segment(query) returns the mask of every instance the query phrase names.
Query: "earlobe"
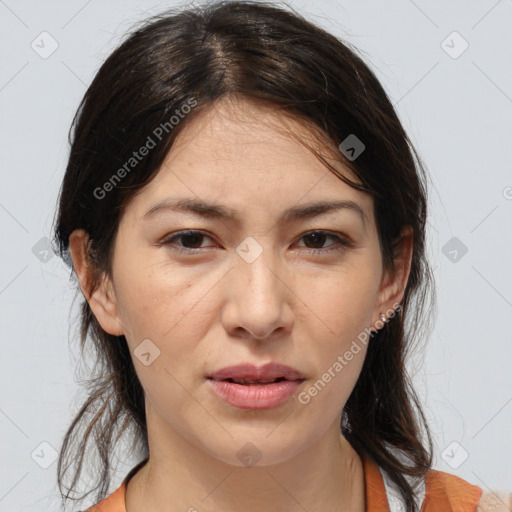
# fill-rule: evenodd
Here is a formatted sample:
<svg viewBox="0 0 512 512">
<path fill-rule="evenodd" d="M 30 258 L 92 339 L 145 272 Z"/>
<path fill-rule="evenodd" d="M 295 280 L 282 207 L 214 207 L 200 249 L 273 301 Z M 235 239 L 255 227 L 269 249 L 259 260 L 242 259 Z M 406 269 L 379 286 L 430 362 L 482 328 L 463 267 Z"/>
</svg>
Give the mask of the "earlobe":
<svg viewBox="0 0 512 512">
<path fill-rule="evenodd" d="M 90 297 L 89 304 L 93 312 L 103 329 L 110 334 L 117 336 L 123 335 L 124 331 L 118 313 L 117 302 L 110 278 L 103 274 L 100 284 Z"/>
<path fill-rule="evenodd" d="M 88 249 L 89 243 L 89 238 L 87 233 L 83 229 L 72 231 L 69 240 L 69 246 L 74 269 L 77 275 L 81 289 L 93 313 L 103 329 L 110 334 L 118 336 L 123 335 L 124 331 L 118 313 L 117 302 L 111 280 L 108 275 L 103 274 L 99 275 L 99 271 L 94 266 L 90 258 Z"/>
<path fill-rule="evenodd" d="M 411 266 L 413 250 L 413 231 L 411 226 L 405 226 L 400 236 L 395 252 L 394 262 L 395 266 L 394 272 L 385 272 L 383 276 L 379 296 L 376 315 L 379 315 L 382 311 L 388 317 L 397 309 L 397 305 L 401 303 L 408 282 Z"/>
</svg>

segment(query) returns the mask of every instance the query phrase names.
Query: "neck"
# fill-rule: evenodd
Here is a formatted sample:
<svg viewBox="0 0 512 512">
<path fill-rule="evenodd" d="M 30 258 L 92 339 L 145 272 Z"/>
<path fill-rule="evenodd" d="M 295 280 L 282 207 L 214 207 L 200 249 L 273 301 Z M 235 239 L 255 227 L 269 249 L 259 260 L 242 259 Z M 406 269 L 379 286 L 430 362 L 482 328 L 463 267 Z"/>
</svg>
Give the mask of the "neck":
<svg viewBox="0 0 512 512">
<path fill-rule="evenodd" d="M 126 493 L 126 507 L 129 512 L 141 512 L 148 510 L 155 512 L 173 512 L 177 511 L 204 512 L 264 511 L 268 512 L 293 511 L 307 511 L 312 512 L 346 510 L 364 512 L 364 478 L 362 462 L 357 453 L 340 433 L 336 423 L 323 435 L 294 457 L 281 463 L 263 466 L 234 466 L 212 456 L 188 441 L 176 431 L 151 429 L 148 421 L 149 461 L 130 479 Z"/>
</svg>

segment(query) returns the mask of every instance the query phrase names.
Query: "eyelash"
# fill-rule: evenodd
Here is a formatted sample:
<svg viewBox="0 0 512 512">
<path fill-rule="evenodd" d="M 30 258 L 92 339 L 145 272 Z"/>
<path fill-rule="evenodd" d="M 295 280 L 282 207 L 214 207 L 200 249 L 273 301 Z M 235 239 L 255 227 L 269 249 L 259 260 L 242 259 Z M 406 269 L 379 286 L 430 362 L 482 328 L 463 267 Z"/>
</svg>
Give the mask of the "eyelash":
<svg viewBox="0 0 512 512">
<path fill-rule="evenodd" d="M 337 239 L 338 244 L 333 244 L 335 247 L 316 249 L 312 248 L 305 248 L 306 252 L 315 255 L 322 255 L 334 252 L 339 252 L 354 247 L 354 243 L 334 233 L 324 230 L 312 230 L 301 236 L 300 239 L 310 235 L 319 233 Z M 168 238 L 164 239 L 161 243 L 161 245 L 169 246 L 173 250 L 188 254 L 198 254 L 205 251 L 200 248 L 191 249 L 191 248 L 182 247 L 172 244 L 175 240 L 191 234 L 198 234 L 204 237 L 211 237 L 207 234 L 199 230 L 186 230 L 177 233 Z"/>
</svg>

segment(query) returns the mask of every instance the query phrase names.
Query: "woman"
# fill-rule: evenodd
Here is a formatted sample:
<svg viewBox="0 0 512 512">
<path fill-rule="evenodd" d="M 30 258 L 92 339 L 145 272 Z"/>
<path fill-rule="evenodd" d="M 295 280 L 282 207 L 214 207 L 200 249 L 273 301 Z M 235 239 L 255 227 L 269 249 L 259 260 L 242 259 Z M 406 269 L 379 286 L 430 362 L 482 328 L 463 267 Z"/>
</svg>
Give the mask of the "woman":
<svg viewBox="0 0 512 512">
<path fill-rule="evenodd" d="M 378 79 L 349 46 L 292 12 L 262 2 L 219 2 L 201 7 L 172 12 L 148 20 L 108 57 L 87 91 L 74 120 L 70 156 L 60 196 L 55 236 L 61 255 L 71 264 L 85 298 L 82 309 L 82 348 L 89 334 L 97 352 L 99 367 L 87 399 L 66 434 L 59 459 L 59 486 L 71 463 L 75 465 L 71 491 L 78 481 L 91 437 L 102 463 L 94 512 L 277 510 L 423 511 L 483 511 L 482 489 L 453 475 L 432 470 L 432 444 L 427 425 L 404 368 L 405 357 L 427 317 L 432 277 L 425 255 L 426 174 Z M 130 429 L 143 459 L 108 497 L 110 461 L 116 441 Z"/>
</svg>

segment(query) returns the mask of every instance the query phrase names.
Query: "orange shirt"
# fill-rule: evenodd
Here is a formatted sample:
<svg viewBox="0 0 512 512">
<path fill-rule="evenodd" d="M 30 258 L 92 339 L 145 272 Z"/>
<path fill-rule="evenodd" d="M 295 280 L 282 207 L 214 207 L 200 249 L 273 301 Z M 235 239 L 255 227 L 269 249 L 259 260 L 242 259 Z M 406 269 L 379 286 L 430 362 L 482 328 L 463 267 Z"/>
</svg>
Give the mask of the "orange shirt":
<svg viewBox="0 0 512 512">
<path fill-rule="evenodd" d="M 454 475 L 435 470 L 430 470 L 425 477 L 425 497 L 420 512 L 475 512 L 482 492 L 481 488 L 466 481 Z M 375 462 L 368 458 L 363 458 L 365 485 L 366 512 L 390 512 L 385 484 L 379 468 Z M 126 512 L 125 501 L 125 494 L 128 481 L 147 460 L 145 459 L 132 469 L 118 488 L 112 494 L 85 512 Z"/>
</svg>

